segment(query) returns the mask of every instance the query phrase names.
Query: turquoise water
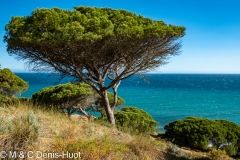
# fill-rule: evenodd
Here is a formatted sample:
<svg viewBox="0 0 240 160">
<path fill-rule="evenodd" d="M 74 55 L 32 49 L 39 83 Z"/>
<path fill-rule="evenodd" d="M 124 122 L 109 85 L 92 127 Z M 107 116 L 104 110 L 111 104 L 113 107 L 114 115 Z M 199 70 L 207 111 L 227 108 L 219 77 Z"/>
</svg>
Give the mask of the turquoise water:
<svg viewBox="0 0 240 160">
<path fill-rule="evenodd" d="M 125 106 L 134 106 L 142 109 L 148 112 L 158 122 L 160 131 L 164 126 L 170 122 L 178 119 L 182 119 L 188 116 L 195 116 L 216 119 L 226 119 L 238 123 L 240 126 L 240 111 L 239 113 L 240 105 L 240 75 L 231 75 L 189 74 L 146 74 L 146 79 L 143 79 L 137 76 L 133 76 L 123 81 L 122 82 L 119 88 L 119 95 L 126 100 Z M 34 93 L 45 87 L 67 82 L 73 80 L 70 78 L 66 78 L 59 81 L 59 77 L 57 75 L 53 76 L 49 76 L 49 74 L 21 73 L 15 73 L 29 83 L 29 90 L 26 92 L 21 94 L 22 97 L 30 97 Z"/>
</svg>

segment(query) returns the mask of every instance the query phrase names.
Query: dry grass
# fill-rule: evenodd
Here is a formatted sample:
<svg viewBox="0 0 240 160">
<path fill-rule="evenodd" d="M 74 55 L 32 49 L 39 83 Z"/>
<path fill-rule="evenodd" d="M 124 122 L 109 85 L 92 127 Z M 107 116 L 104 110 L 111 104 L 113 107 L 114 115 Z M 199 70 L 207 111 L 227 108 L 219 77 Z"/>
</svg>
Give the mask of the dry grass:
<svg viewBox="0 0 240 160">
<path fill-rule="evenodd" d="M 231 158 L 227 155 L 225 151 L 219 150 L 215 150 L 215 149 L 209 152 L 209 157 L 213 160 L 232 160 L 232 158 Z"/>
<path fill-rule="evenodd" d="M 127 144 L 131 150 L 135 155 L 141 159 L 151 160 L 153 159 L 164 160 L 163 149 L 164 148 L 160 147 L 159 143 L 154 143 L 149 137 L 143 136 L 137 136 L 139 137 L 135 137 L 132 141 Z"/>
<path fill-rule="evenodd" d="M 21 104 L 17 106 L 4 107 L 0 107 L 0 120 L 3 125 L 0 126 L 0 138 L 1 144 L 7 144 L 9 149 L 15 149 L 12 144 L 16 145 L 22 150 L 38 150 L 48 152 L 60 152 L 65 151 L 72 152 L 82 152 L 81 159 L 86 160 L 144 160 L 159 160 L 200 159 L 207 155 L 197 152 L 189 151 L 184 150 L 172 145 L 165 141 L 160 139 L 154 139 L 149 136 L 131 136 L 131 135 L 117 130 L 116 128 L 103 126 L 89 121 L 84 117 L 76 115 L 69 117 L 54 110 L 32 105 L 31 103 L 27 104 Z M 208 154 L 207 157 L 217 158 L 225 156 L 224 153 L 219 153 L 213 152 Z M 25 125 L 27 122 L 22 123 L 29 115 L 35 117 L 35 121 Z M 0 150 L 6 150 L 6 145 L 0 145 Z M 32 126 L 38 126 L 41 130 L 34 130 Z M 13 121 L 20 122 L 15 125 L 11 126 Z M 25 137 L 26 133 L 30 136 Z"/>
</svg>

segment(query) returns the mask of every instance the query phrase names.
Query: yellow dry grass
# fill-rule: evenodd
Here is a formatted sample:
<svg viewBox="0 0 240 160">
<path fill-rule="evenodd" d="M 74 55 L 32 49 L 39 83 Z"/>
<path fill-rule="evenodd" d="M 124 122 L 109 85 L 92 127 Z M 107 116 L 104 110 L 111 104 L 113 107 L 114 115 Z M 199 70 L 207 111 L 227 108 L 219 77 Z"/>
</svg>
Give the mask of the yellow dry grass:
<svg viewBox="0 0 240 160">
<path fill-rule="evenodd" d="M 73 115 L 70 117 L 54 110 L 44 108 L 39 106 L 35 106 L 30 103 L 28 104 L 21 104 L 17 106 L 0 107 L 0 117 L 4 118 L 15 117 L 22 115 L 26 115 L 32 111 L 38 118 L 38 122 L 41 127 L 41 131 L 38 136 L 37 140 L 30 149 L 44 151 L 44 152 L 51 151 L 60 152 L 64 150 L 74 152 L 78 151 L 83 153 L 81 157 L 82 159 L 91 160 L 116 160 L 120 159 L 133 160 L 153 160 L 190 159 L 207 159 L 207 155 L 200 152 L 186 151 L 174 146 L 171 149 L 171 153 L 168 151 L 170 142 L 157 138 L 156 140 L 150 136 L 134 136 L 120 131 L 112 127 L 111 128 L 94 123 L 89 121 L 85 116 Z M 7 134 L 3 135 L 0 131 L 0 140 L 3 139 L 9 138 Z"/>
</svg>

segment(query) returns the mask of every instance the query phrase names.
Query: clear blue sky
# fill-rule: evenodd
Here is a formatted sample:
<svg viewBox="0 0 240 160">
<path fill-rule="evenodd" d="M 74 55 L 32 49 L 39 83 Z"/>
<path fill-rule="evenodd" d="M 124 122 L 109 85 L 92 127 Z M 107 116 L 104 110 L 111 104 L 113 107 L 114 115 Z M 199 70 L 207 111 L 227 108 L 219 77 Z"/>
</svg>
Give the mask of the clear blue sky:
<svg viewBox="0 0 240 160">
<path fill-rule="evenodd" d="M 3 42 L 3 37 L 5 33 L 4 28 L 5 24 L 8 23 L 12 16 L 23 16 L 30 15 L 33 10 L 37 8 L 49 8 L 58 7 L 64 9 L 68 9 L 72 10 L 73 6 L 85 6 L 108 7 L 116 9 L 123 9 L 157 20 L 162 20 L 168 24 L 180 25 L 186 27 L 186 35 L 182 40 L 181 55 L 173 57 L 170 59 L 168 64 L 157 69 L 155 72 L 164 73 L 240 73 L 240 0 L 146 0 L 133 0 L 129 1 L 125 0 L 106 0 L 102 1 L 98 0 L 40 0 L 36 1 L 32 0 L 2 0 L 0 6 L 0 11 L 1 15 L 0 22 L 0 36 L 2 40 L 0 42 L 0 63 L 2 68 L 9 68 L 15 72 L 24 71 L 24 62 L 18 61 L 13 57 L 9 56 L 6 50 L 6 43 Z"/>
</svg>

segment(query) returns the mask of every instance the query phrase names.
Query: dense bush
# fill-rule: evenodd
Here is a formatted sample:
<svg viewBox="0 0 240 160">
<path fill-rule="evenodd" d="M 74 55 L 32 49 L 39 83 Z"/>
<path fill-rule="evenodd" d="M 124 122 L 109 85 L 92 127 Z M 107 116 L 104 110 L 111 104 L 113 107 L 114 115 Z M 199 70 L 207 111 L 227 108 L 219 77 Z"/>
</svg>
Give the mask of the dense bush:
<svg viewBox="0 0 240 160">
<path fill-rule="evenodd" d="M 27 82 L 26 82 L 17 76 L 8 69 L 6 68 L 2 69 L 0 69 L 0 92 L 4 92 L 6 94 L 12 95 L 14 94 L 23 92 L 27 90 L 28 89 L 28 85 Z"/>
<path fill-rule="evenodd" d="M 228 155 L 232 155 L 236 154 L 237 148 L 237 144 L 238 140 L 240 137 L 240 127 L 236 124 L 235 123 L 224 120 L 211 120 L 203 118 L 187 117 L 186 119 L 182 120 L 178 120 L 170 123 L 164 127 L 166 131 L 166 135 L 171 138 L 174 139 L 174 142 L 180 145 L 187 146 L 198 149 L 205 150 L 209 149 L 209 144 L 210 144 L 214 145 L 210 148 L 213 148 L 222 149 L 226 151 Z"/>
<path fill-rule="evenodd" d="M 62 84 L 55 86 L 44 88 L 40 91 L 33 94 L 32 96 L 32 100 L 35 100 L 41 103 L 48 104 L 60 104 L 71 99 L 75 99 L 76 97 L 88 95 L 92 95 L 93 93 L 90 86 L 84 83 L 69 83 L 65 84 Z"/>
<path fill-rule="evenodd" d="M 227 153 L 225 152 L 227 151 L 214 149 L 209 152 L 209 156 L 210 160 L 234 160 L 227 155 Z"/>
<path fill-rule="evenodd" d="M 116 111 L 115 114 L 115 119 L 117 128 L 122 131 L 127 132 L 134 134 L 139 134 L 146 133 L 154 131 L 156 126 L 157 126 L 157 122 L 146 112 L 138 108 L 132 107 L 125 107 L 120 111 Z M 107 121 L 107 119 L 104 115 L 103 117 L 101 117 L 96 120 L 97 122 L 102 124 L 105 121 Z"/>
<path fill-rule="evenodd" d="M 28 85 L 27 82 L 26 82 L 17 76 L 8 69 L 4 68 L 6 69 L 0 69 L 0 106 L 4 105 L 15 104 L 19 102 L 17 98 L 14 96 L 15 94 L 23 92 L 27 90 L 28 89 Z"/>
<path fill-rule="evenodd" d="M 88 84 L 76 82 L 77 83 L 72 83 L 68 82 L 70 83 L 62 84 L 45 88 L 40 91 L 33 94 L 32 96 L 32 100 L 36 103 L 38 103 L 48 105 L 65 110 L 70 114 L 76 111 L 78 111 L 83 112 L 84 114 L 88 114 L 84 111 L 88 109 L 93 109 L 97 111 L 104 112 L 100 109 L 102 108 L 100 96 L 98 96 L 95 92 Z M 113 95 L 112 93 L 108 93 L 108 95 L 110 103 L 113 103 Z M 124 100 L 118 96 L 118 100 L 117 105 L 120 105 L 124 103 Z"/>
<path fill-rule="evenodd" d="M 96 101 L 96 97 L 90 86 L 84 83 L 72 83 L 68 82 L 70 83 L 62 84 L 58 85 L 45 88 L 44 88 L 38 92 L 37 92 L 32 95 L 32 99 L 34 103 L 44 104 L 45 105 L 52 106 L 61 110 L 67 111 L 68 115 L 75 111 L 82 110 L 83 110 Z"/>
<path fill-rule="evenodd" d="M 19 104 L 20 101 L 19 98 L 18 98 L 14 96 L 9 95 L 2 93 L 0 93 L 0 106 L 3 106 L 7 105 L 5 106 L 11 105 L 15 105 Z"/>
</svg>

